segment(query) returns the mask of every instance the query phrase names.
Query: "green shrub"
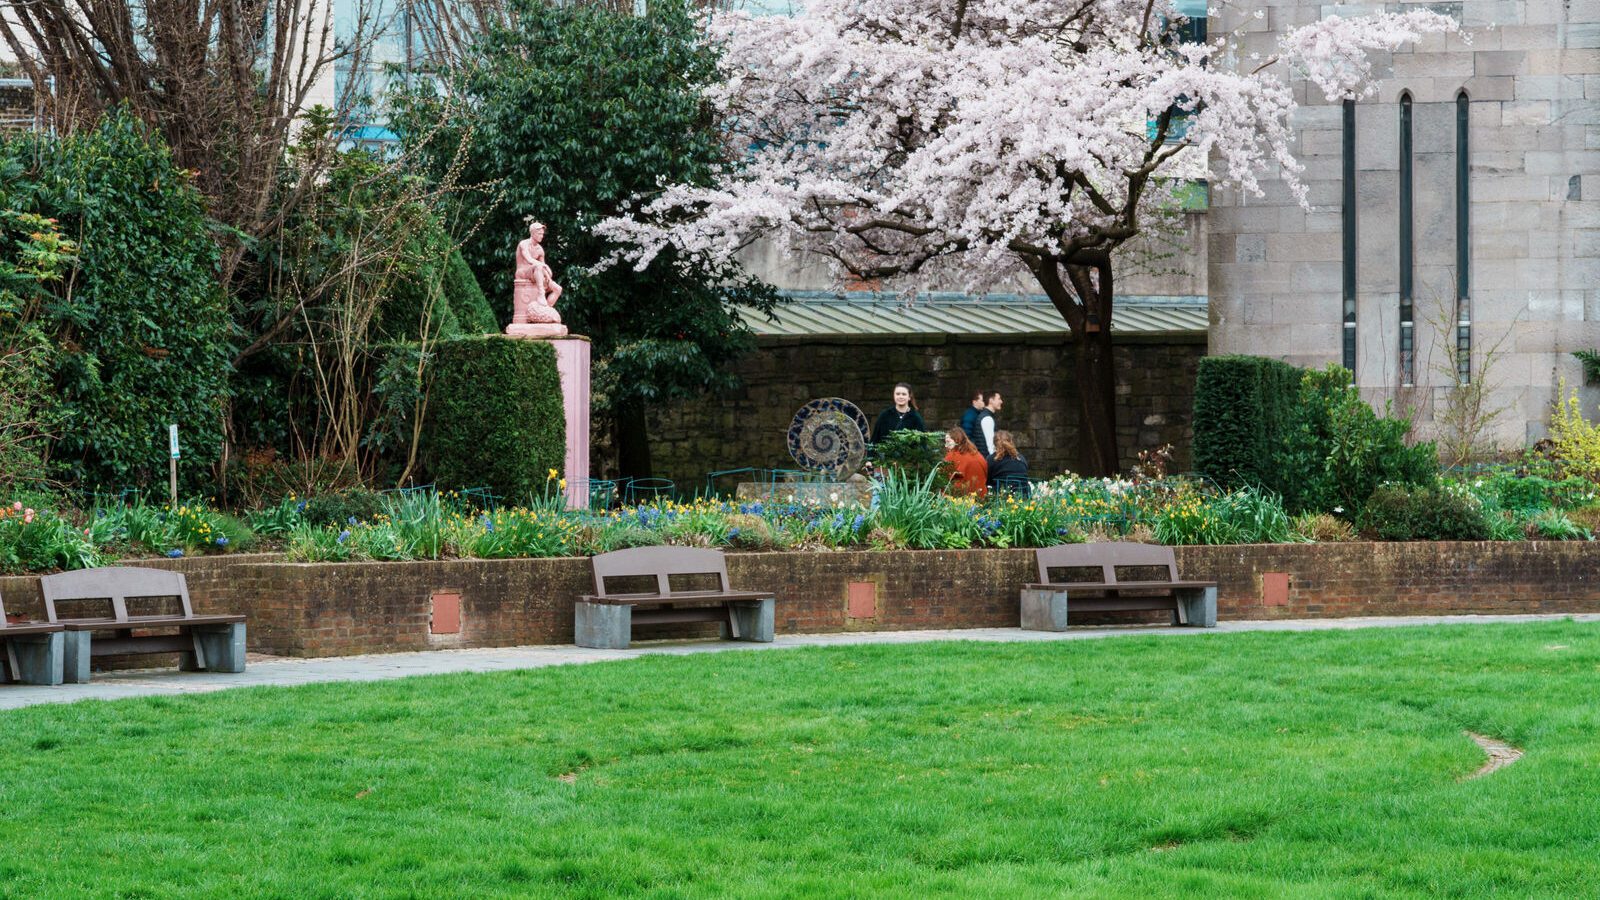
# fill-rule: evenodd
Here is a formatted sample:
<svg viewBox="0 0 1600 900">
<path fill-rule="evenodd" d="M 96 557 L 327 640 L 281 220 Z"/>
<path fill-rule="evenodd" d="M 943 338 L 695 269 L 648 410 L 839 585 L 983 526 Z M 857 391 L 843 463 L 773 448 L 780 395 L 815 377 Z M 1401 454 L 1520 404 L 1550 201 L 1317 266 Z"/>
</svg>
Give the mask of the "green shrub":
<svg viewBox="0 0 1600 900">
<path fill-rule="evenodd" d="M 59 219 L 61 232 L 81 241 L 75 272 L 50 289 L 54 297 L 42 303 L 40 325 L 55 347 L 51 416 L 62 423 L 50 454 L 57 476 L 89 489 L 165 483 L 167 423 L 179 424 L 183 448 L 182 483 L 196 492 L 207 486 L 211 467 L 220 457 L 233 339 L 227 305 L 217 277 L 219 254 L 202 199 L 165 145 L 130 114 L 114 113 L 94 128 L 62 137 L 28 133 L 0 144 L 0 206 Z"/>
<path fill-rule="evenodd" d="M 904 429 L 893 432 L 872 447 L 872 461 L 881 469 L 903 473 L 919 481 L 941 468 L 944 452 L 942 432 L 926 432 Z"/>
<path fill-rule="evenodd" d="M 491 334 L 501 330 L 494 309 L 485 296 L 471 270 L 458 249 L 450 254 L 443 271 L 443 293 L 464 335 Z M 508 301 L 505 305 L 509 313 L 510 305 Z"/>
<path fill-rule="evenodd" d="M 345 491 L 313 497 L 306 502 L 300 513 L 305 521 L 313 525 L 344 525 L 373 520 L 385 510 L 384 498 L 376 492 L 364 489 L 351 489 Z"/>
<path fill-rule="evenodd" d="M 1377 488 L 1367 500 L 1360 518 L 1361 530 L 1381 540 L 1395 541 L 1460 540 L 1486 540 L 1493 536 L 1491 524 L 1482 503 L 1472 493 L 1462 490 L 1434 486 L 1418 487 L 1386 483 Z"/>
<path fill-rule="evenodd" d="M 1306 372 L 1301 380 L 1292 431 L 1276 463 L 1282 476 L 1285 506 L 1292 512 L 1336 511 L 1355 520 L 1369 496 L 1383 482 L 1416 485 L 1432 484 L 1439 472 L 1437 450 L 1431 442 L 1407 445 L 1405 439 L 1410 429 L 1409 419 L 1378 415 L 1360 395 L 1348 370 L 1333 364 L 1323 369 Z"/>
<path fill-rule="evenodd" d="M 427 464 L 437 485 L 442 488 L 486 487 L 509 503 L 520 504 L 546 492 L 551 469 L 559 472 L 564 463 L 566 442 L 563 399 L 553 346 L 548 342 L 495 337 L 473 337 L 441 342 L 437 347 L 425 438 Z"/>
<path fill-rule="evenodd" d="M 1281 494 L 1283 480 L 1294 475 L 1282 471 L 1276 463 L 1293 424 L 1293 413 L 1298 397 L 1301 370 L 1281 361 L 1253 356 L 1232 355 L 1203 358 L 1200 362 L 1195 388 L 1193 425 L 1195 467 L 1226 490 L 1247 485 L 1263 486 Z"/>
</svg>

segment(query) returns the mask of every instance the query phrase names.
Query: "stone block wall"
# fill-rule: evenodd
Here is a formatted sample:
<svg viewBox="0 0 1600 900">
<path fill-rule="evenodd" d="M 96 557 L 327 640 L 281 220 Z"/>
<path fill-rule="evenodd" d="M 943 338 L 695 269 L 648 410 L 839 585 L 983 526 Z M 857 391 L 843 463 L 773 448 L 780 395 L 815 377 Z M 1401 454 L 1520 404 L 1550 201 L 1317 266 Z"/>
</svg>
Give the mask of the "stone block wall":
<svg viewBox="0 0 1600 900">
<path fill-rule="evenodd" d="M 1600 348 L 1600 7 L 1588 2 L 1558 3 L 1541 0 L 1468 0 L 1433 7 L 1462 21 L 1469 35 L 1433 35 L 1413 46 L 1373 56 L 1376 94 L 1355 103 L 1357 251 L 1357 381 L 1370 400 L 1392 400 L 1416 414 L 1425 437 L 1441 428 L 1452 400 L 1456 288 L 1456 97 L 1463 90 L 1468 98 L 1470 301 L 1474 376 L 1490 387 L 1487 408 L 1504 411 L 1489 436 L 1503 446 L 1519 446 L 1544 434 L 1557 383 L 1583 385 L 1582 370 L 1571 351 Z M 1342 300 L 1343 115 L 1340 103 L 1297 81 L 1294 153 L 1304 165 L 1312 210 L 1298 206 L 1280 180 L 1265 179 L 1263 198 L 1216 185 L 1209 214 L 1209 287 L 1213 351 L 1258 353 L 1313 367 L 1341 360 Z M 1224 7 L 1211 23 L 1211 34 L 1244 31 L 1236 66 L 1250 69 L 1274 53 L 1278 36 L 1329 14 L 1354 15 L 1409 6 L 1330 6 L 1308 0 L 1253 0 Z M 1413 100 L 1415 310 L 1417 361 L 1413 387 L 1403 387 L 1399 358 L 1399 99 L 1408 92 Z M 1600 388 L 1582 389 L 1587 411 L 1600 401 Z"/>
<path fill-rule="evenodd" d="M 738 388 L 656 410 L 650 424 L 652 460 L 656 476 L 673 479 L 682 491 L 703 488 L 707 472 L 740 468 L 794 468 L 785 444 L 787 429 L 796 411 L 811 398 L 840 396 L 858 404 L 871 420 L 890 403 L 893 385 L 901 380 L 912 384 L 928 427 L 941 430 L 957 424 L 974 390 L 997 389 L 1005 399 L 998 426 L 1013 432 L 1035 478 L 1077 467 L 1077 399 L 1073 384 L 1074 348 L 1064 335 L 1034 335 L 994 338 L 948 335 L 915 335 L 873 339 L 844 337 L 765 338 L 732 369 L 742 382 Z M 1207 349 L 1204 335 L 1125 338 L 1116 346 L 1119 442 L 1124 467 L 1134 464 L 1138 450 L 1174 444 L 1180 469 L 1189 465 L 1193 385 L 1197 364 Z"/>
<path fill-rule="evenodd" d="M 188 574 L 192 597 L 201 612 L 246 612 L 251 651 L 309 657 L 453 648 L 571 643 L 574 599 L 592 589 L 590 562 L 584 558 L 396 563 L 293 564 L 259 557 L 222 557 L 160 563 Z M 1388 615 L 1600 612 L 1600 556 L 1585 542 L 1442 542 L 1259 545 L 1175 548 L 1185 578 L 1215 580 L 1218 585 L 1221 620 L 1309 618 Z M 774 590 L 777 634 L 1018 626 L 1018 587 L 1036 577 L 1033 550 L 942 551 L 741 553 L 727 557 L 731 581 L 737 588 Z M 27 576 L 0 577 L 8 611 L 38 615 L 38 578 Z M 711 636 L 708 626 L 662 626 L 637 633 L 642 638 Z M 459 598 L 459 619 L 434 620 L 439 595 Z"/>
</svg>

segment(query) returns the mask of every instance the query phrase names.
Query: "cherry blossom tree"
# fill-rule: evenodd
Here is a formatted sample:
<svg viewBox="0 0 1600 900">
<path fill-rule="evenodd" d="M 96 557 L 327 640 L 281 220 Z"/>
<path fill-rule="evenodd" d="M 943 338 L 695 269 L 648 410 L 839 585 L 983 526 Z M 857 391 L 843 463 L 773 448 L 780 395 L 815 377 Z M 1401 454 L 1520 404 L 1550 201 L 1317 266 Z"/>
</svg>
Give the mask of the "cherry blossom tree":
<svg viewBox="0 0 1600 900">
<path fill-rule="evenodd" d="M 844 276 L 906 288 L 958 284 L 977 292 L 1021 278 L 1035 283 L 1060 311 L 1078 347 L 1075 376 L 1082 434 L 1081 470 L 1104 475 L 1118 468 L 1110 330 L 1115 252 L 1141 233 L 1183 185 L 1182 163 L 1210 160 L 1210 178 L 1259 195 L 1261 178 L 1279 174 L 1305 203 L 1291 149 L 1292 77 L 1307 78 L 1332 101 L 1368 92 L 1368 51 L 1396 49 L 1430 32 L 1456 30 L 1454 21 L 1427 10 L 1322 21 L 1287 33 L 1272 59 L 1239 60 L 1229 35 L 1203 44 L 1182 40 L 1182 17 L 1168 0 L 814 0 L 795 18 L 720 13 L 707 19 L 707 35 L 720 46 L 723 81 L 707 90 L 707 100 L 724 121 L 728 161 L 711 186 L 667 185 L 595 231 L 624 247 L 612 260 L 644 267 L 668 247 L 680 258 L 729 258 L 758 238 L 774 239 L 789 252 L 821 254 Z"/>
</svg>

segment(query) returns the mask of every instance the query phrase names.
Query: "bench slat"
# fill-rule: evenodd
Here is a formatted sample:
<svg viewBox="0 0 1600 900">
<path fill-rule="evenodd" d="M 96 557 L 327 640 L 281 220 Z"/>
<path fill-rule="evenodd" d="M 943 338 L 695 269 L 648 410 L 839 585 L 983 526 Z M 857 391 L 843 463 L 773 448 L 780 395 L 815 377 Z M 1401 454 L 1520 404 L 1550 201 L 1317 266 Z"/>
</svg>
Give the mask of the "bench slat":
<svg viewBox="0 0 1600 900">
<path fill-rule="evenodd" d="M 124 619 L 107 618 L 65 619 L 58 622 L 69 631 L 122 630 L 133 628 L 184 627 L 198 625 L 231 624 L 245 621 L 245 615 L 206 615 L 196 616 L 159 615 L 155 616 L 130 616 Z"/>
<path fill-rule="evenodd" d="M 1063 589 L 1072 590 L 1093 590 L 1102 591 L 1135 590 L 1189 589 L 1216 587 L 1216 582 L 1192 581 L 1124 581 L 1120 582 L 1058 582 L 1025 584 L 1024 589 L 1043 590 Z"/>
<path fill-rule="evenodd" d="M 16 623 L 0 625 L 0 638 L 15 636 L 21 636 L 56 632 L 62 630 L 60 624 L 40 622 L 30 622 L 26 623 Z"/>
<path fill-rule="evenodd" d="M 684 603 L 723 603 L 733 601 L 747 601 L 764 599 L 775 596 L 772 592 L 711 592 L 677 592 L 669 594 L 627 594 L 602 596 L 584 595 L 581 599 L 587 602 L 611 605 L 651 606 L 656 605 Z"/>
</svg>

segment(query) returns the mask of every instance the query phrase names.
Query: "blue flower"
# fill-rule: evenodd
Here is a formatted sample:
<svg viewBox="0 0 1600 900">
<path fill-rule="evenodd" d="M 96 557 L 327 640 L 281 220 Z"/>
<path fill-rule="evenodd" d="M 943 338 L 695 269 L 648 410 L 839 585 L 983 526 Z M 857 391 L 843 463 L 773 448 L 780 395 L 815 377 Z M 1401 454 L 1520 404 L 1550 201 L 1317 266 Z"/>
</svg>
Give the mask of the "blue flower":
<svg viewBox="0 0 1600 900">
<path fill-rule="evenodd" d="M 354 516 L 350 516 L 347 520 L 347 524 L 352 526 L 357 524 L 357 518 Z"/>
<path fill-rule="evenodd" d="M 175 548 L 168 551 L 166 555 L 169 558 L 181 558 L 184 554 L 182 549 Z"/>
<path fill-rule="evenodd" d="M 852 525 L 852 531 L 859 531 L 863 526 L 865 519 L 864 515 L 860 514 L 857 514 L 854 519 Z"/>
<path fill-rule="evenodd" d="M 307 501 L 302 500 L 297 503 L 296 508 L 296 512 L 303 512 L 307 505 Z"/>
<path fill-rule="evenodd" d="M 731 540 L 737 537 L 740 533 L 740 528 L 734 527 L 729 530 L 727 534 L 727 538 Z"/>
<path fill-rule="evenodd" d="M 219 547 L 226 547 L 230 542 L 226 536 L 218 536 L 214 543 Z"/>
<path fill-rule="evenodd" d="M 351 534 L 349 530 L 342 530 L 338 536 L 337 541 L 340 545 L 344 544 Z"/>
</svg>

